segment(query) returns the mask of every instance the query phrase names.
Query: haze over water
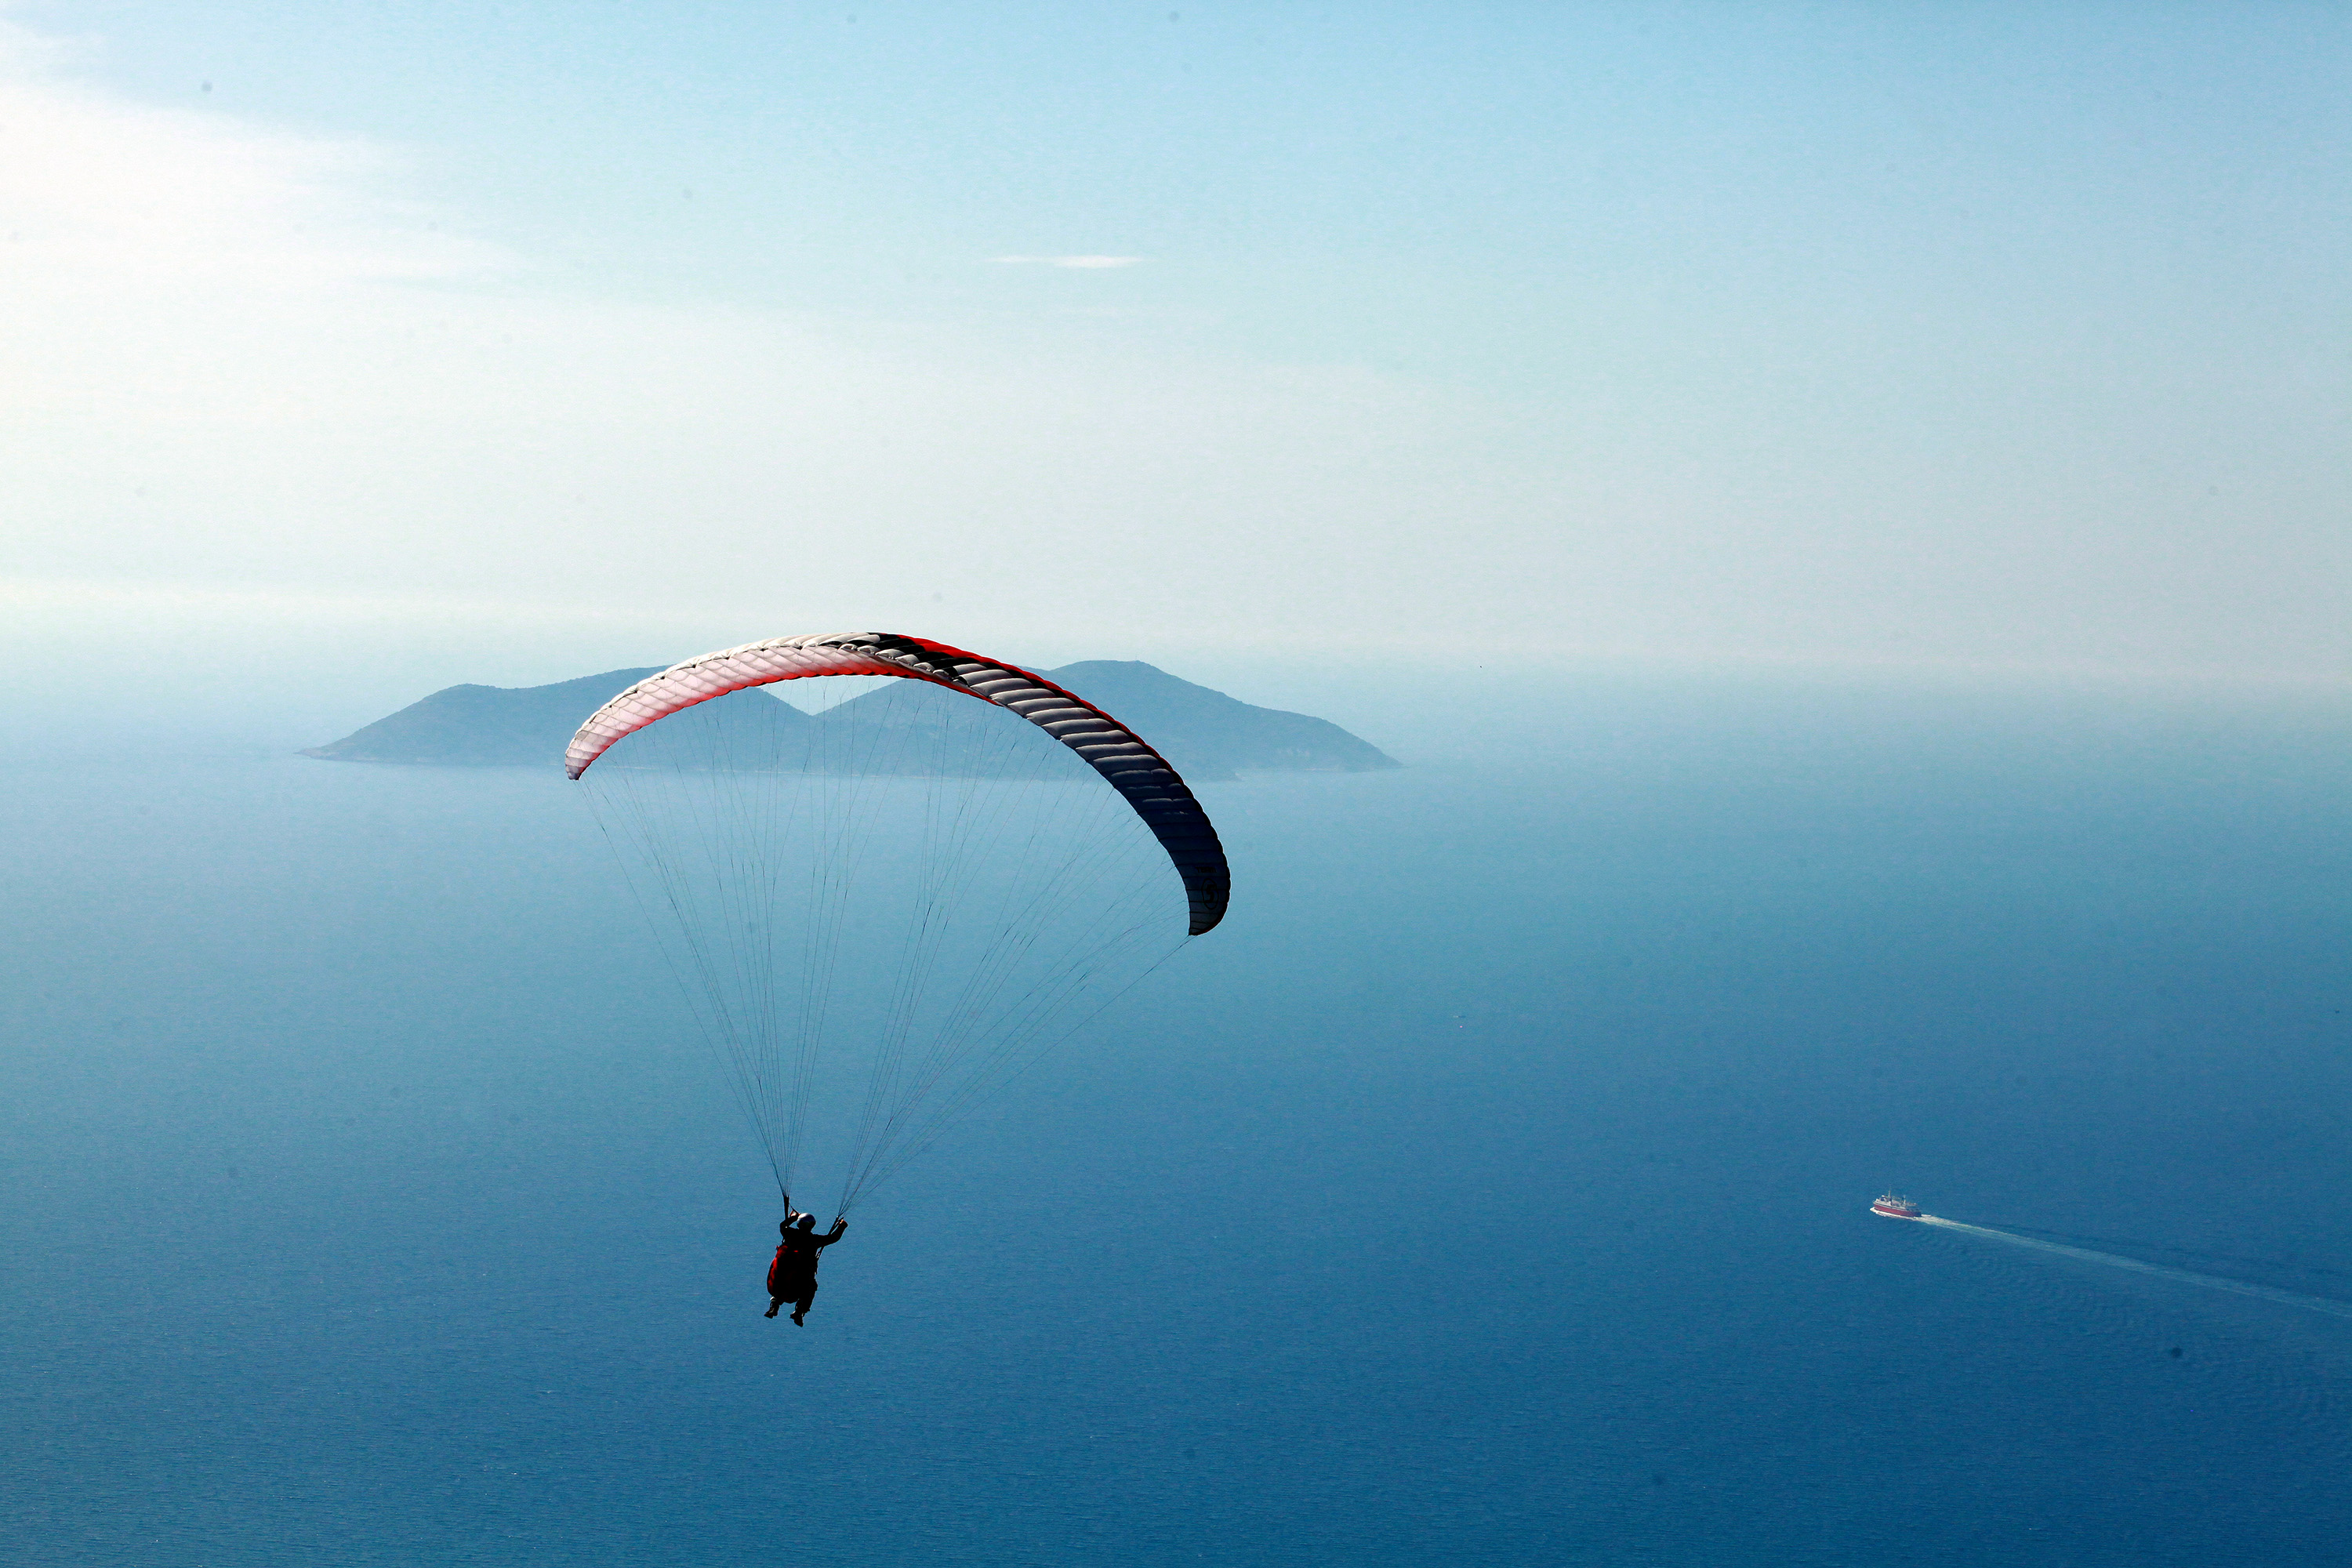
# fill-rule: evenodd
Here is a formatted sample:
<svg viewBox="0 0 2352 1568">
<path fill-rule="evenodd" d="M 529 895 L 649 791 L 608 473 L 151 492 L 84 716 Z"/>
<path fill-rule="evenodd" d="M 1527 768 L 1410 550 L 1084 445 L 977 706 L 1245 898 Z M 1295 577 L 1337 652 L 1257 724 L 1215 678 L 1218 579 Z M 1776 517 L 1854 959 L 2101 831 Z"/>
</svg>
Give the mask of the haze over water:
<svg viewBox="0 0 2352 1568">
<path fill-rule="evenodd" d="M 558 773 L 330 765 L 254 746 L 5 763 L 0 1354 L 0 1562 L 22 1564 L 740 1563 L 2327 1564 L 2351 1536 L 2352 1325 L 2283 1306 L 1867 1215 L 1888 1184 L 1943 1214 L 2315 1296 L 2352 1298 L 2345 938 L 2352 906 L 2351 721 L 2338 699 L 1580 678 L 1532 712 L 1507 693 L 1346 720 L 1408 768 L 1203 786 L 1235 865 L 1234 913 L 1123 1005 L 1118 1051 L 1078 1042 L 860 1209 L 804 1330 L 761 1318 L 774 1195 L 586 815 Z"/>
</svg>

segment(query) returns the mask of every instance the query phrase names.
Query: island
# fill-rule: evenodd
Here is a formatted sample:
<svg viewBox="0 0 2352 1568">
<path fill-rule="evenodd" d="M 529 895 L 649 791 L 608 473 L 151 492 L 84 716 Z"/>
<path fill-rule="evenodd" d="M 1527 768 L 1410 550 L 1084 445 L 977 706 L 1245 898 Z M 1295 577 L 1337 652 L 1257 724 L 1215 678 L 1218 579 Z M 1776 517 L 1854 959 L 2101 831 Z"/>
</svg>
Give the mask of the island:
<svg viewBox="0 0 2352 1568">
<path fill-rule="evenodd" d="M 1138 660 L 1087 660 L 1037 673 L 1131 726 L 1192 782 L 1228 781 L 1248 773 L 1284 772 L 1369 772 L 1401 765 L 1376 747 L 1325 719 L 1252 705 Z M 299 753 L 320 760 L 390 764 L 459 766 L 560 766 L 566 743 L 582 721 L 610 697 L 665 667 L 617 669 L 547 685 L 517 689 L 467 683 L 446 688 L 336 741 Z M 885 693 L 867 693 L 813 717 L 758 688 L 677 714 L 665 724 L 745 726 L 788 735 L 847 721 Z"/>
</svg>

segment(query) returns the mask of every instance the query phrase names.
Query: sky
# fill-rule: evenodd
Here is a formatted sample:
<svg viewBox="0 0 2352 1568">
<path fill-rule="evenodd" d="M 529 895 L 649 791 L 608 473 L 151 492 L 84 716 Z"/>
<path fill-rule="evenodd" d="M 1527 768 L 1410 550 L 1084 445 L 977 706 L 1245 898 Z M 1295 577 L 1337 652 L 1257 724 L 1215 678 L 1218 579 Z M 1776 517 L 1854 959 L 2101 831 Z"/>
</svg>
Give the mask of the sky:
<svg viewBox="0 0 2352 1568">
<path fill-rule="evenodd" d="M 787 632 L 892 628 L 1030 658 L 1144 658 L 1266 698 L 1248 669 L 1558 669 L 1592 663 L 2208 679 L 2352 687 L 2352 14 L 2323 5 L 1118 5 L 96 3 L 0 5 L 0 653 L 45 671 L 30 701 L 144 700 L 194 709 L 238 700 L 273 666 L 364 718 L 454 680 L 527 685 Z"/>
</svg>

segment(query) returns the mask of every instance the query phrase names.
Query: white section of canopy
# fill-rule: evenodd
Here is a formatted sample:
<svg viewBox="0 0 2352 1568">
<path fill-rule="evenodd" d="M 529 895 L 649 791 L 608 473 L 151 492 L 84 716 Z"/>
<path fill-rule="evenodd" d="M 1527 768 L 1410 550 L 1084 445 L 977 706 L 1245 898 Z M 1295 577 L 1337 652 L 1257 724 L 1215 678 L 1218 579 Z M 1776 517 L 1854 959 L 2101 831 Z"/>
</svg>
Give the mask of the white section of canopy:
<svg viewBox="0 0 2352 1568">
<path fill-rule="evenodd" d="M 695 657 L 635 683 L 605 703 L 580 728 L 566 749 L 565 763 L 568 777 L 577 780 L 587 767 L 620 739 L 667 715 L 730 692 L 787 679 L 824 676 L 871 675 L 934 679 L 898 665 L 887 663 L 864 651 L 835 646 L 850 633 L 771 638 Z"/>
</svg>

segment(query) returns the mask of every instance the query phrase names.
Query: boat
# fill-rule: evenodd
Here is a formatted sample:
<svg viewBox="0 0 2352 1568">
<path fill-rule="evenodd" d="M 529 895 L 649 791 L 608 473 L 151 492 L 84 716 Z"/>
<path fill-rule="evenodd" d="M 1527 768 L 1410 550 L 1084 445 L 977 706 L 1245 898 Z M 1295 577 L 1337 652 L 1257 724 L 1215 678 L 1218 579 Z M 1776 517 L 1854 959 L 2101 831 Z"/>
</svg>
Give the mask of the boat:
<svg viewBox="0 0 2352 1568">
<path fill-rule="evenodd" d="M 1910 1200 L 1890 1192 L 1882 1195 L 1870 1205 L 1871 1212 L 1889 1217 L 1916 1220 L 1922 1217 L 1920 1208 Z"/>
</svg>

